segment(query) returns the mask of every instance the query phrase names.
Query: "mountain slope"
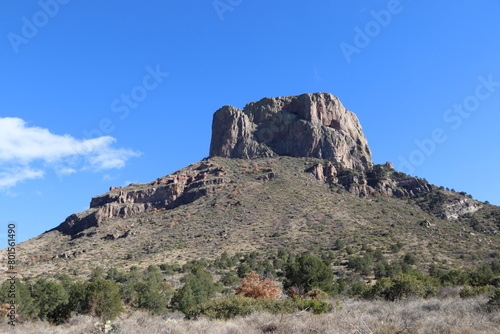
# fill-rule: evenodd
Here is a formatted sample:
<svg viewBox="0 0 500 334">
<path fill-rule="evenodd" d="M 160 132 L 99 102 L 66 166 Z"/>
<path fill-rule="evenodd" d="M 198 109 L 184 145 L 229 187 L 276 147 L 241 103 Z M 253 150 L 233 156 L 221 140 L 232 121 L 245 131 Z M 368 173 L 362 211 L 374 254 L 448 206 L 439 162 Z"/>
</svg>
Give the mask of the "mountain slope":
<svg viewBox="0 0 500 334">
<path fill-rule="evenodd" d="M 117 216 L 103 217 L 96 225 L 70 230 L 67 221 L 56 228 L 19 245 L 19 252 L 22 265 L 21 273 L 34 275 L 61 271 L 86 275 L 97 265 L 123 267 L 156 263 L 183 262 L 189 259 L 219 256 L 224 250 L 230 253 L 260 250 L 264 252 L 286 247 L 296 250 L 328 251 L 335 250 L 336 239 L 342 239 L 356 251 L 367 246 L 380 249 L 389 257 L 397 256 L 390 247 L 398 243 L 404 246 L 403 251 L 418 254 L 424 265 L 432 262 L 443 263 L 451 267 L 467 265 L 472 260 L 487 260 L 491 253 L 499 251 L 498 222 L 500 211 L 498 207 L 471 200 L 462 195 L 441 190 L 420 180 L 390 170 L 377 184 L 386 184 L 391 182 L 410 183 L 427 185 L 428 190 L 412 198 L 399 198 L 376 191 L 365 197 L 360 197 L 358 184 L 330 184 L 318 179 L 314 172 L 319 165 L 327 165 L 328 161 L 311 158 L 280 157 L 249 160 L 214 157 L 194 164 L 171 175 L 148 184 L 134 184 L 128 187 L 113 189 L 110 193 L 94 198 L 92 202 L 101 204 L 98 210 L 112 204 L 116 210 L 105 209 L 104 212 L 116 212 Z M 204 173 L 210 175 L 195 187 L 176 185 L 192 194 L 179 196 L 187 202 L 160 210 L 153 205 L 152 209 L 141 212 L 127 211 L 133 203 L 104 203 L 104 199 L 137 196 L 142 200 L 141 193 L 152 193 L 162 180 L 175 178 L 179 181 Z M 463 214 L 458 220 L 445 215 L 450 213 L 449 205 L 456 205 L 465 200 L 464 208 L 475 206 L 476 211 Z M 225 182 L 216 181 L 221 178 L 209 172 L 215 169 L 224 174 Z M 94 208 L 79 215 L 83 221 L 97 209 Z M 389 188 L 394 193 L 403 193 L 409 189 L 400 187 Z M 442 209 L 437 208 L 438 204 L 430 205 L 436 197 L 440 199 Z M 339 261 L 349 256 L 344 252 L 338 252 Z"/>
<path fill-rule="evenodd" d="M 96 266 L 123 268 L 133 266 L 187 261 L 204 257 L 216 258 L 224 251 L 231 253 L 259 250 L 266 253 L 285 247 L 298 251 L 308 250 L 333 256 L 337 265 L 344 265 L 350 255 L 367 248 L 378 249 L 389 258 L 399 258 L 405 253 L 412 253 L 419 257 L 422 268 L 434 263 L 446 268 L 475 265 L 479 262 L 486 262 L 500 253 L 500 207 L 475 201 L 464 193 L 454 193 L 394 170 L 392 164 L 373 165 L 370 151 L 356 116 L 342 106 L 339 99 L 325 92 L 291 97 L 267 98 L 249 104 L 242 110 L 226 106 L 215 112 L 210 157 L 150 183 L 132 184 L 126 187 L 111 187 L 109 192 L 93 198 L 89 210 L 71 215 L 59 226 L 18 246 L 19 273 L 25 277 L 61 273 L 85 276 Z M 337 239 L 350 247 L 339 249 Z"/>
</svg>

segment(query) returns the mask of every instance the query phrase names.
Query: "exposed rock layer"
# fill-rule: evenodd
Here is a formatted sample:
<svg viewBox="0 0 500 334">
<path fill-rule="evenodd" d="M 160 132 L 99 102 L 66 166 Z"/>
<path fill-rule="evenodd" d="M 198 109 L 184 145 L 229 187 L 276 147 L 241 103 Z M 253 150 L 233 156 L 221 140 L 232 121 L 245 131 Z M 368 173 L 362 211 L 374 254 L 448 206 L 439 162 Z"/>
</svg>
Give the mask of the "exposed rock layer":
<svg viewBox="0 0 500 334">
<path fill-rule="evenodd" d="M 133 184 L 128 187 L 111 187 L 109 193 L 92 198 L 89 210 L 70 216 L 56 229 L 66 234 L 75 234 L 93 226 L 97 226 L 106 219 L 117 217 L 128 217 L 139 213 L 156 209 L 169 209 L 192 202 L 202 196 L 211 194 L 218 188 L 230 183 L 231 179 L 227 177 L 225 172 L 220 168 L 215 167 L 209 163 L 201 162 L 197 168 L 186 168 L 175 173 L 158 179 L 148 184 Z"/>
</svg>

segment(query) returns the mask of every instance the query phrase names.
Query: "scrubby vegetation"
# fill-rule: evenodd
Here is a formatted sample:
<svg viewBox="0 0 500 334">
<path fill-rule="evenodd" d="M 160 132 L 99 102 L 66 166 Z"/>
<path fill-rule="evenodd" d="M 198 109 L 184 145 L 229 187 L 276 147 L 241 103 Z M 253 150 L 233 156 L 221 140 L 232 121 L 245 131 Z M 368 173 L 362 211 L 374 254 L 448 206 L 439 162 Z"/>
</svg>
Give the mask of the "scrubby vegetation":
<svg viewBox="0 0 500 334">
<path fill-rule="evenodd" d="M 499 311 L 500 281 L 500 259 L 495 259 L 474 269 L 460 270 L 445 270 L 434 264 L 426 268 L 418 267 L 418 259 L 410 253 L 402 254 L 399 259 L 390 261 L 379 251 L 364 246 L 364 251 L 351 256 L 345 266 L 340 266 L 330 252 L 315 255 L 307 252 L 298 254 L 283 248 L 276 253 L 267 256 L 256 252 L 230 255 L 225 253 L 215 260 L 194 260 L 183 265 L 169 264 L 150 265 L 146 270 L 132 267 L 125 271 L 114 268 L 103 269 L 97 266 L 86 281 L 73 281 L 69 275 L 57 275 L 51 279 L 26 280 L 16 282 L 16 302 L 18 306 L 18 318 L 19 322 L 42 321 L 62 325 L 82 316 L 99 317 L 103 322 L 141 311 L 147 312 L 152 316 L 167 317 L 175 313 L 188 320 L 204 318 L 216 320 L 226 320 L 238 317 L 250 317 L 254 314 L 292 315 L 302 313 L 320 314 L 338 312 L 346 298 L 375 301 L 383 300 L 393 303 L 450 296 L 446 292 L 453 288 L 455 299 L 472 300 L 484 300 L 476 306 L 487 317 L 497 317 Z M 9 283 L 5 282 L 0 288 L 0 302 L 9 303 Z M 338 247 L 345 247 L 339 240 Z"/>
<path fill-rule="evenodd" d="M 13 328 L 0 324 L 0 332 L 20 334 L 78 334 L 103 333 L 106 327 L 113 334 L 145 333 L 152 334 L 168 333 L 185 334 L 260 334 L 264 333 L 281 334 L 315 333 L 364 334 L 374 333 L 381 334 L 395 334 L 399 333 L 412 334 L 435 333 L 472 334 L 497 334 L 500 322 L 500 312 L 485 313 L 482 307 L 487 300 L 483 297 L 473 297 L 468 299 L 456 298 L 437 299 L 433 298 L 391 302 L 383 300 L 362 300 L 348 299 L 340 301 L 331 311 L 319 315 L 308 312 L 299 312 L 283 315 L 259 312 L 247 316 L 234 318 L 227 320 L 211 320 L 203 317 L 196 320 L 184 320 L 174 314 L 159 316 L 139 311 L 123 314 L 116 320 L 106 323 L 97 318 L 86 315 L 80 315 L 73 317 L 63 324 L 56 326 L 40 321 L 23 323 Z"/>
</svg>

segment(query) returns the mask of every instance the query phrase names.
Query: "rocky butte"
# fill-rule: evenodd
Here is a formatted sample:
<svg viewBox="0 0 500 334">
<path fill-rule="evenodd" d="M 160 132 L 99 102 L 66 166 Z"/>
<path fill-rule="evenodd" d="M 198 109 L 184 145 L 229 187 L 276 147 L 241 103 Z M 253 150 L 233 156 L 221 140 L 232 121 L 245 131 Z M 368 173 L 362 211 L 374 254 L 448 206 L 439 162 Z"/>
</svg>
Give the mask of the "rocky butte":
<svg viewBox="0 0 500 334">
<path fill-rule="evenodd" d="M 316 163 L 304 172 L 311 173 L 319 182 L 338 185 L 358 197 L 366 197 L 382 195 L 400 198 L 413 198 L 437 188 L 420 179 L 408 176 L 395 178 L 387 176 L 395 172 L 391 163 L 375 166 L 372 161 L 370 150 L 358 119 L 355 114 L 347 110 L 336 97 L 328 93 L 316 93 L 285 97 L 267 98 L 247 104 L 242 110 L 231 106 L 224 106 L 214 113 L 209 158 L 147 184 L 132 184 L 127 187 L 111 187 L 109 192 L 93 198 L 89 210 L 69 216 L 56 230 L 69 235 L 74 235 L 94 226 L 98 226 L 106 219 L 129 217 L 153 210 L 173 209 L 181 205 L 192 203 L 200 197 L 214 194 L 233 182 L 224 168 L 213 164 L 213 158 L 247 159 L 270 158 L 281 156 L 318 159 Z M 456 219 L 461 215 L 477 211 L 482 206 L 476 201 L 463 198 L 441 205 L 440 215 L 446 218 Z M 269 180 L 276 177 L 276 171 L 270 170 L 258 180 Z"/>
<path fill-rule="evenodd" d="M 142 265 L 182 261 L 194 258 L 219 256 L 224 249 L 230 253 L 286 247 L 303 250 L 318 247 L 324 250 L 335 249 L 335 239 L 358 240 L 389 251 L 388 246 L 399 242 L 416 247 L 429 261 L 436 256 L 463 264 L 461 256 L 470 251 L 472 241 L 476 253 L 484 256 L 498 250 L 500 208 L 430 184 L 425 180 L 395 171 L 391 163 L 373 164 L 370 150 L 357 117 L 343 106 L 337 97 L 326 92 L 284 97 L 266 98 L 247 104 L 242 110 L 226 105 L 214 113 L 209 157 L 148 183 L 137 183 L 122 187 L 111 187 L 107 193 L 92 198 L 89 210 L 71 215 L 57 227 L 20 245 L 20 272 L 30 275 L 73 269 L 86 276 L 99 261 L 109 266 L 125 267 L 138 263 Z"/>
<path fill-rule="evenodd" d="M 316 93 L 285 97 L 267 98 L 247 104 L 243 110 L 230 106 L 225 106 L 216 111 L 213 117 L 212 132 L 212 138 L 210 148 L 210 157 L 215 156 L 246 159 L 277 156 L 308 157 L 328 160 L 338 164 L 342 167 L 361 170 L 368 169 L 372 164 L 371 153 L 357 117 L 343 106 L 338 98 L 328 93 Z"/>
</svg>

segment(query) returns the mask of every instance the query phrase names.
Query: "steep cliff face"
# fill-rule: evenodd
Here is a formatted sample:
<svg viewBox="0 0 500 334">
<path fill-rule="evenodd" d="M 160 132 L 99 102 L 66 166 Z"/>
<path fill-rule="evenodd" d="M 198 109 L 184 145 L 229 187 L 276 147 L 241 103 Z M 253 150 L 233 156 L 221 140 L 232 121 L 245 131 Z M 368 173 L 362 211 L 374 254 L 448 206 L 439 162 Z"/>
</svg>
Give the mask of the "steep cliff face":
<svg viewBox="0 0 500 334">
<path fill-rule="evenodd" d="M 210 156 L 216 156 L 245 159 L 280 155 L 296 157 L 309 157 L 328 160 L 337 164 L 344 168 L 365 170 L 372 165 L 371 153 L 359 122 L 355 114 L 345 109 L 338 98 L 328 93 L 316 93 L 287 97 L 267 98 L 247 104 L 243 110 L 228 106 L 224 106 L 214 114 L 212 128 L 212 138 L 210 148 Z"/>
</svg>

